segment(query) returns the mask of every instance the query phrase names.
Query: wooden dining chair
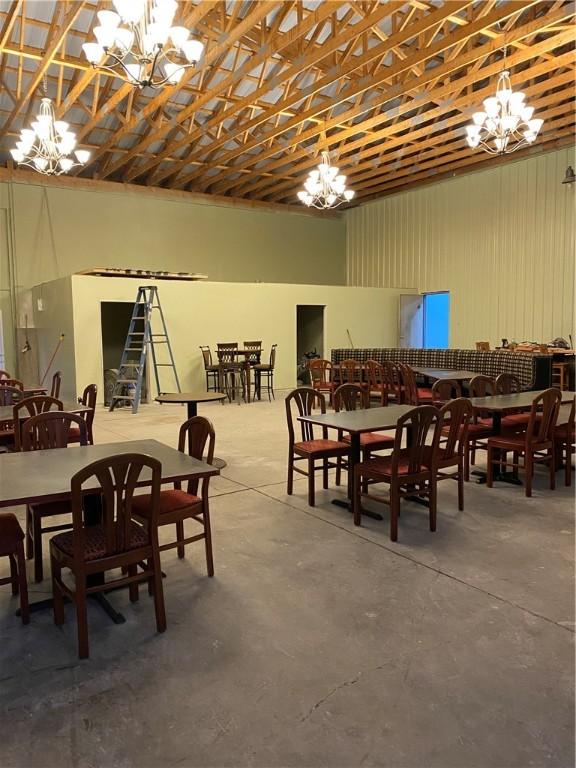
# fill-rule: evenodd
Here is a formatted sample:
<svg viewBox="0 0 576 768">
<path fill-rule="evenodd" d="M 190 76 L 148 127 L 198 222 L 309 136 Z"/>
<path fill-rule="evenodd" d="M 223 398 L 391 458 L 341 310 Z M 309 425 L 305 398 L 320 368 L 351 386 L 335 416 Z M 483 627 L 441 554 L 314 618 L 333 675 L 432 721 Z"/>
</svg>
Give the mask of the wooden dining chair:
<svg viewBox="0 0 576 768">
<path fill-rule="evenodd" d="M 211 578 L 214 574 L 214 567 L 209 507 L 209 485 L 210 478 L 190 479 L 183 491 L 181 482 L 175 482 L 173 490 L 162 490 L 160 493 L 157 525 L 175 525 L 176 539 L 168 543 L 162 543 L 159 547 L 160 552 L 176 548 L 179 558 L 185 558 L 185 545 L 198 541 L 204 540 L 207 571 Z M 178 450 L 194 458 L 211 464 L 214 456 L 215 432 L 212 423 L 204 417 L 196 416 L 183 423 L 179 429 Z M 150 524 L 151 504 L 151 494 L 133 496 L 132 508 L 133 514 L 136 520 L 146 526 Z M 184 523 L 188 519 L 201 528 L 200 532 L 190 536 L 185 535 Z"/>
<path fill-rule="evenodd" d="M 87 612 L 87 596 L 128 585 L 130 602 L 138 601 L 138 583 L 147 582 L 152 585 L 155 607 L 157 632 L 165 632 L 166 620 L 158 539 L 158 515 L 162 470 L 160 461 L 149 456 L 138 454 L 122 454 L 108 457 L 92 463 L 75 474 L 71 480 L 72 530 L 54 536 L 50 542 L 50 551 L 55 625 L 63 625 L 65 620 L 64 597 L 71 599 L 76 606 L 79 658 L 89 658 L 89 646 Z M 144 470 L 151 473 L 151 480 L 146 483 L 150 488 L 148 525 L 143 526 L 136 521 L 133 512 L 134 492 Z M 87 524 L 82 497 L 88 492 L 94 494 L 93 479 L 100 487 L 102 519 L 98 525 Z M 122 568 L 121 575 L 101 583 L 88 582 L 89 577 Z M 74 580 L 73 585 L 63 578 L 63 570 L 70 573 Z M 144 569 L 139 572 L 138 565 L 145 563 Z"/>
<path fill-rule="evenodd" d="M 460 382 L 454 379 L 437 379 L 434 383 L 431 389 L 433 403 L 438 407 L 451 400 L 462 397 L 462 390 Z"/>
<path fill-rule="evenodd" d="M 436 480 L 455 479 L 458 484 L 458 507 L 459 511 L 464 511 L 464 482 L 467 476 L 468 432 L 473 416 L 473 409 L 469 399 L 460 397 L 447 401 L 440 409 L 441 439 L 436 449 L 435 464 L 437 473 Z"/>
<path fill-rule="evenodd" d="M 392 361 L 383 361 L 382 368 L 384 380 L 384 385 L 386 392 L 384 405 L 392 404 L 401 404 L 404 400 L 401 374 L 399 364 Z"/>
<path fill-rule="evenodd" d="M 436 498 L 437 486 L 435 458 L 437 454 L 441 423 L 439 410 L 430 404 L 413 408 L 398 420 L 392 453 L 387 456 L 374 457 L 356 464 L 353 485 L 353 508 L 355 525 L 361 525 L 361 502 L 364 497 L 390 506 L 390 539 L 397 542 L 398 534 L 398 519 L 400 512 L 400 499 L 411 497 L 428 498 L 430 531 L 436 531 Z M 389 496 L 375 495 L 369 488 L 375 484 L 388 484 L 390 488 Z M 408 434 L 407 447 L 402 447 L 405 430 Z M 427 439 L 431 431 L 433 437 L 428 445 Z M 368 490 L 362 490 L 366 480 L 368 484 Z"/>
<path fill-rule="evenodd" d="M 403 403 L 415 406 L 433 403 L 433 396 L 431 390 L 417 386 L 415 373 L 411 366 L 402 363 L 398 364 L 403 394 Z"/>
<path fill-rule="evenodd" d="M 285 399 L 286 414 L 289 439 L 287 494 L 292 496 L 293 490 L 293 480 L 294 472 L 308 476 L 308 502 L 310 506 L 315 506 L 315 472 L 322 471 L 324 489 L 328 489 L 328 473 L 330 468 L 337 468 L 337 464 L 329 460 L 348 456 L 350 448 L 349 444 L 343 441 L 328 439 L 328 432 L 327 428 L 322 428 L 322 438 L 315 438 L 313 425 L 307 422 L 299 422 L 302 440 L 296 441 L 295 436 L 295 427 L 293 417 L 293 408 L 295 407 L 299 416 L 310 416 L 316 407 L 322 413 L 326 413 L 326 402 L 324 396 L 315 389 L 307 387 L 300 387 L 289 394 Z M 306 471 L 297 466 L 297 462 L 305 462 L 307 466 Z M 317 460 L 320 464 L 316 465 Z"/>
<path fill-rule="evenodd" d="M 60 371 L 56 371 L 53 376 L 51 386 L 50 396 L 55 398 L 59 398 L 62 376 Z"/>
<path fill-rule="evenodd" d="M 13 418 L 14 440 L 15 450 L 19 451 L 22 450 L 22 440 L 21 427 L 25 420 L 41 413 L 52 411 L 63 411 L 63 402 L 48 395 L 38 395 L 18 401 L 13 407 Z"/>
<path fill-rule="evenodd" d="M 356 384 L 367 390 L 369 385 L 368 381 L 364 381 L 364 371 L 362 363 L 358 360 L 350 358 L 341 361 L 337 367 L 337 385 L 339 386 L 343 384 Z"/>
<path fill-rule="evenodd" d="M 366 362 L 367 392 L 368 390 L 370 398 L 376 397 L 382 406 L 388 406 L 388 389 L 386 385 L 386 379 L 384 366 L 377 361 L 371 359 Z"/>
<path fill-rule="evenodd" d="M 259 363 L 254 365 L 255 379 L 255 395 L 259 400 L 261 399 L 262 379 L 265 380 L 269 400 L 271 403 L 271 399 L 275 399 L 274 388 L 274 378 L 275 364 L 277 348 L 277 344 L 273 344 L 271 348 L 269 360 L 267 364 Z"/>
<path fill-rule="evenodd" d="M 331 361 L 324 359 L 318 358 L 310 360 L 308 364 L 311 380 L 311 387 L 320 394 L 324 393 L 328 393 L 329 397 L 329 403 L 332 404 L 332 400 L 333 392 L 336 387 L 333 377 L 333 367 Z"/>
<path fill-rule="evenodd" d="M 85 421 L 77 415 L 57 410 L 44 412 L 27 419 L 21 426 L 21 451 L 43 450 L 68 447 L 70 429 L 75 426 L 80 430 L 80 445 L 87 445 L 87 429 Z M 28 559 L 34 559 L 34 577 L 36 582 L 43 581 L 43 558 L 42 535 L 49 532 L 68 530 L 71 526 L 71 522 L 61 523 L 55 525 L 43 526 L 43 521 L 49 517 L 70 515 L 71 509 L 69 500 L 28 504 L 26 511 L 26 554 Z"/>
<path fill-rule="evenodd" d="M 260 363 L 260 361 L 262 350 L 262 341 L 244 341 L 243 346 L 244 350 L 252 352 L 254 354 L 247 355 L 246 360 L 249 364 L 254 365 Z"/>
<path fill-rule="evenodd" d="M 208 392 L 213 391 L 218 391 L 218 378 L 219 366 L 213 362 L 212 353 L 209 346 L 199 346 L 202 354 L 206 380 L 206 389 Z"/>
<path fill-rule="evenodd" d="M 573 397 L 569 415 L 567 421 L 556 425 L 554 432 L 555 451 L 557 460 L 561 457 L 564 463 L 565 477 L 565 486 L 571 486 L 572 456 L 576 449 L 575 442 L 576 438 L 575 431 L 575 414 L 576 398 Z"/>
<path fill-rule="evenodd" d="M 520 379 L 516 375 L 509 373 L 500 373 L 495 380 L 495 394 L 500 395 L 518 393 L 522 391 Z"/>
<path fill-rule="evenodd" d="M 81 397 L 78 398 L 78 402 L 83 405 L 87 406 L 90 410 L 78 414 L 86 423 L 88 444 L 94 445 L 93 432 L 93 424 L 95 415 L 97 396 L 97 384 L 91 384 L 86 386 Z M 71 426 L 69 434 L 69 444 L 79 442 L 81 435 L 79 430 L 75 426 Z"/>
<path fill-rule="evenodd" d="M 238 392 L 243 400 L 247 402 L 247 393 L 246 389 L 247 383 L 246 370 L 247 362 L 244 360 L 238 360 L 237 352 L 238 348 L 238 343 L 217 343 L 217 353 L 219 364 L 218 371 L 219 389 L 226 394 L 230 402 L 236 399 Z"/>
<path fill-rule="evenodd" d="M 370 392 L 357 384 L 342 384 L 334 392 L 333 404 L 335 412 L 365 409 L 370 408 Z M 363 460 L 368 460 L 373 452 L 394 448 L 394 437 L 376 432 L 360 433 L 360 445 Z M 339 458 L 337 462 L 336 479 L 336 485 L 340 485 L 341 473 L 342 468 L 348 469 L 346 458 Z M 350 434 L 338 429 L 338 441 L 350 443 L 351 439 Z"/>
<path fill-rule="evenodd" d="M 0 579 L 0 585 L 10 584 L 12 588 L 12 594 L 20 596 L 20 608 L 22 623 L 29 624 L 29 608 L 26 569 L 23 543 L 25 535 L 15 515 L 11 513 L 0 513 L 0 557 L 9 557 L 10 576 Z"/>
<path fill-rule="evenodd" d="M 473 418 L 468 430 L 468 434 L 469 438 L 466 465 L 466 481 L 469 481 L 470 464 L 475 465 L 477 451 L 482 450 L 486 451 L 487 447 L 486 440 L 494 434 L 492 415 L 490 411 L 480 411 L 475 408 Z M 478 374 L 471 379 L 468 386 L 470 398 L 482 398 L 492 396 L 496 394 L 496 387 L 495 380 L 491 377 L 484 375 Z"/>
<path fill-rule="evenodd" d="M 562 397 L 558 390 L 550 388 L 534 398 L 526 431 L 522 433 L 495 436 L 488 439 L 487 444 L 488 455 L 487 474 L 487 487 L 493 487 L 494 471 L 494 464 L 498 464 L 504 469 L 510 465 L 517 476 L 519 468 L 524 470 L 526 497 L 532 496 L 532 483 L 535 465 L 541 463 L 549 465 L 549 485 L 551 490 L 555 489 L 555 447 L 554 432 Z M 512 462 L 507 459 L 507 452 L 513 452 Z"/>
</svg>

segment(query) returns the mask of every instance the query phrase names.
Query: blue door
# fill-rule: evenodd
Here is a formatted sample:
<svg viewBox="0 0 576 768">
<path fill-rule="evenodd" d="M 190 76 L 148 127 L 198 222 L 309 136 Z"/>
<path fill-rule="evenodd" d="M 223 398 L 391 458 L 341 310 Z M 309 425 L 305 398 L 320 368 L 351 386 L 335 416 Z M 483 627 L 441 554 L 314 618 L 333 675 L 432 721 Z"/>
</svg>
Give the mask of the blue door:
<svg viewBox="0 0 576 768">
<path fill-rule="evenodd" d="M 449 344 L 449 320 L 450 298 L 449 292 L 424 293 L 424 348 L 443 349 L 448 348 Z"/>
</svg>

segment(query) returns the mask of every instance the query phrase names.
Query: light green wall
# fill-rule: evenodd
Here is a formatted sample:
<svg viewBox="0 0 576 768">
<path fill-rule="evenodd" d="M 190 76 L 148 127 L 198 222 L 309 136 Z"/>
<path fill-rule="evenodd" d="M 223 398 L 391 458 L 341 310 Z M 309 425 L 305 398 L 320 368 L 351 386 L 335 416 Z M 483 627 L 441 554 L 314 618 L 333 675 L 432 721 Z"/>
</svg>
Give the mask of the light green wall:
<svg viewBox="0 0 576 768">
<path fill-rule="evenodd" d="M 564 149 L 397 194 L 359 207 L 347 213 L 347 281 L 349 285 L 393 287 L 412 286 L 420 292 L 449 290 L 451 294 L 450 346 L 470 348 L 476 340 L 490 340 L 494 345 L 502 339 L 547 341 L 574 332 L 574 238 L 575 186 L 561 183 L 568 165 L 575 166 L 574 149 Z"/>
<path fill-rule="evenodd" d="M 14 367 L 11 320 L 10 287 L 13 293 L 84 270 L 105 266 L 206 273 L 211 281 L 345 284 L 345 224 L 343 218 L 315 216 L 305 213 L 231 204 L 128 188 L 118 185 L 106 185 L 105 189 L 80 189 L 43 183 L 31 173 L 23 180 L 0 183 L 0 301 L 3 312 L 8 367 Z M 11 255 L 15 266 L 13 278 L 9 277 L 8 266 Z"/>
<path fill-rule="evenodd" d="M 183 391 L 204 390 L 205 382 L 200 345 L 209 345 L 213 350 L 217 342 L 227 341 L 262 340 L 266 358 L 273 343 L 278 344 L 276 382 L 277 389 L 293 387 L 296 382 L 297 357 L 296 334 L 296 306 L 303 304 L 322 304 L 326 306 L 324 329 L 326 356 L 333 347 L 349 347 L 348 329 L 357 347 L 393 346 L 397 344 L 398 312 L 398 290 L 350 288 L 342 286 L 317 286 L 274 284 L 252 284 L 170 281 L 157 281 L 159 293 Z M 100 306 L 103 301 L 134 301 L 139 281 L 131 279 L 76 276 L 71 279 L 75 341 L 74 350 L 75 385 L 78 392 L 89 383 L 97 383 L 102 393 L 103 358 L 100 319 Z M 174 390 L 174 384 L 169 375 L 161 384 L 166 391 Z"/>
</svg>

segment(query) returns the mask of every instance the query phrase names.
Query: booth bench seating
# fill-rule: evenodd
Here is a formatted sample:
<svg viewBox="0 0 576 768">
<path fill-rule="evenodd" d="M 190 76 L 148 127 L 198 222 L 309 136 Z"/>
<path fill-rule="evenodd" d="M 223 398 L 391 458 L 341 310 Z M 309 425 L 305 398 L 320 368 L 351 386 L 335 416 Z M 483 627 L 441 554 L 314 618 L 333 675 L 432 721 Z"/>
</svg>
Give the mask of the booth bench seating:
<svg viewBox="0 0 576 768">
<path fill-rule="evenodd" d="M 390 361 L 407 364 L 412 366 L 441 369 L 466 370 L 494 377 L 501 373 L 510 373 L 518 377 L 524 390 L 536 390 L 545 389 L 551 386 L 551 356 L 531 354 L 506 350 L 480 351 L 468 349 L 428 349 L 406 348 L 373 348 L 371 349 L 332 349 L 331 354 L 331 361 L 334 366 L 347 358 L 365 362 L 372 359 L 380 363 Z"/>
</svg>

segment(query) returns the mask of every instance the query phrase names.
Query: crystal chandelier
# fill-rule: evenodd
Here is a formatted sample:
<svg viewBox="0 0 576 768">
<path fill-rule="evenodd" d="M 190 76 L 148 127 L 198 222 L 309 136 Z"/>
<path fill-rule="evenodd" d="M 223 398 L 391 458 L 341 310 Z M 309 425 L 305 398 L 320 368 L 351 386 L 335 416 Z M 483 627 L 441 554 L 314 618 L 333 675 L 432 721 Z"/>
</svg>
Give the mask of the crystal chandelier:
<svg viewBox="0 0 576 768">
<path fill-rule="evenodd" d="M 16 144 L 16 148 L 11 150 L 12 157 L 18 164 L 28 166 L 45 175 L 58 175 L 66 173 L 74 167 L 85 165 L 90 156 L 90 152 L 86 150 L 76 149 L 76 136 L 69 128 L 69 124 L 64 121 L 56 120 L 53 103 L 49 98 L 44 97 L 41 102 L 40 111 L 29 129 L 21 129 L 20 139 Z"/>
<path fill-rule="evenodd" d="M 310 172 L 302 190 L 298 192 L 298 199 L 306 205 L 321 209 L 333 208 L 345 202 L 349 202 L 354 196 L 354 190 L 346 190 L 346 175 L 339 175 L 339 168 L 330 165 L 330 153 L 324 150 L 321 155 L 323 160 L 314 170 Z"/>
<path fill-rule="evenodd" d="M 480 147 L 488 153 L 496 155 L 505 155 L 534 142 L 543 123 L 543 119 L 532 119 L 534 108 L 524 104 L 525 94 L 521 92 L 514 92 L 511 87 L 509 70 L 504 69 L 499 76 L 495 96 L 483 100 L 484 110 L 473 113 L 473 123 L 466 127 L 468 145 L 472 148 Z M 506 52 L 504 52 L 504 64 L 506 67 Z"/>
<path fill-rule="evenodd" d="M 95 69 L 110 72 L 132 85 L 157 89 L 168 83 L 177 85 L 185 70 L 193 66 L 202 56 L 204 45 L 199 40 L 191 39 L 189 30 L 182 26 L 171 26 L 178 5 L 176 0 L 112 0 L 117 12 L 104 9 L 97 14 L 100 24 L 93 29 L 97 42 L 83 43 L 82 48 L 87 59 Z"/>
</svg>

